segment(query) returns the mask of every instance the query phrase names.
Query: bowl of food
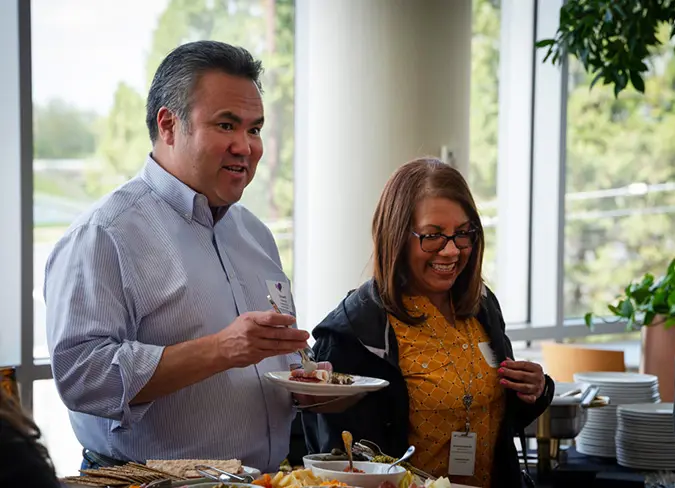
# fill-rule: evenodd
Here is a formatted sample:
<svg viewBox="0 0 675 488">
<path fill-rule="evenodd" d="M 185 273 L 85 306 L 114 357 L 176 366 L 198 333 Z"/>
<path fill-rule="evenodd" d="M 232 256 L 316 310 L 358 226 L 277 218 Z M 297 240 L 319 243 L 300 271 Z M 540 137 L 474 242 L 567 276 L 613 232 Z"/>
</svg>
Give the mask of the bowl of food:
<svg viewBox="0 0 675 488">
<path fill-rule="evenodd" d="M 348 459 L 347 455 L 343 453 L 335 452 L 330 453 L 324 453 L 310 454 L 303 457 L 303 464 L 305 468 L 311 468 L 315 464 L 319 462 L 330 461 L 347 461 Z M 355 461 L 367 461 L 367 458 L 356 453 L 354 453 L 353 457 Z"/>
<path fill-rule="evenodd" d="M 336 480 L 353 487 L 370 488 L 378 488 L 383 482 L 387 481 L 396 486 L 406 473 L 405 469 L 399 466 L 395 466 L 390 469 L 391 464 L 376 463 L 361 461 L 355 461 L 353 464 L 354 471 L 350 472 L 348 461 L 320 461 L 313 464 L 311 467 L 312 472 L 317 476 L 329 480 Z"/>
</svg>

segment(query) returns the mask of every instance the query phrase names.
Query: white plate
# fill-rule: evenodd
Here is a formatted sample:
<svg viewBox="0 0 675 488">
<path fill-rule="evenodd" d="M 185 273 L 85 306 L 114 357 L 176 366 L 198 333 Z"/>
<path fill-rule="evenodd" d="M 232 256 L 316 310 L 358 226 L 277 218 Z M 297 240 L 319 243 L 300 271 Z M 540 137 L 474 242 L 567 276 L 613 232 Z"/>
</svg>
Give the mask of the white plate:
<svg viewBox="0 0 675 488">
<path fill-rule="evenodd" d="M 619 415 L 626 413 L 633 413 L 638 414 L 642 417 L 646 416 L 651 416 L 655 415 L 660 416 L 673 416 L 673 403 L 649 403 L 645 404 L 622 405 L 619 409 Z"/>
<path fill-rule="evenodd" d="M 617 383 L 625 385 L 630 384 L 637 386 L 642 386 L 646 385 L 650 386 L 658 381 L 657 377 L 653 375 L 624 372 L 586 372 L 584 373 L 574 373 L 574 380 L 577 382 L 581 382 L 590 383 L 598 386 L 618 384 Z"/>
<path fill-rule="evenodd" d="M 350 385 L 338 385 L 323 383 L 310 383 L 294 381 L 289 380 L 290 372 L 267 372 L 265 377 L 292 393 L 320 396 L 334 396 L 338 397 L 355 395 L 356 394 L 376 391 L 388 386 L 389 382 L 385 380 L 353 375 L 354 383 Z"/>
</svg>

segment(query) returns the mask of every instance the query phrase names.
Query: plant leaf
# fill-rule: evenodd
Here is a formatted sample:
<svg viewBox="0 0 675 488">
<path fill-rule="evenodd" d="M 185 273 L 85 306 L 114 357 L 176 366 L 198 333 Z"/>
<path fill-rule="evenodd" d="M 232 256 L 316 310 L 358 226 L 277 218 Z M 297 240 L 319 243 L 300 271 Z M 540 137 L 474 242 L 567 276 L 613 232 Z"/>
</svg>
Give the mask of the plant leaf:
<svg viewBox="0 0 675 488">
<path fill-rule="evenodd" d="M 668 329 L 673 326 L 675 325 L 675 317 L 669 317 L 665 322 L 663 326 L 664 326 L 664 328 Z"/>
<path fill-rule="evenodd" d="M 633 316 L 635 311 L 632 303 L 630 299 L 626 299 L 621 302 L 620 307 L 620 311 L 622 316 L 627 318 Z"/>
<path fill-rule="evenodd" d="M 587 327 L 592 328 L 593 323 L 592 325 L 593 314 L 589 312 L 585 314 L 584 319 L 585 323 Z"/>
<path fill-rule="evenodd" d="M 630 71 L 630 79 L 632 84 L 635 89 L 641 93 L 644 93 L 645 90 L 645 86 L 644 81 L 642 77 L 639 72 L 635 71 Z"/>
<path fill-rule="evenodd" d="M 595 76 L 590 85 L 589 91 L 590 90 L 591 90 L 598 81 L 602 78 L 603 74 L 602 71 Z"/>
<path fill-rule="evenodd" d="M 675 305 L 675 290 L 673 290 L 668 297 L 667 302 L 668 306 L 670 307 L 674 307 Z"/>
<path fill-rule="evenodd" d="M 650 326 L 653 321 L 653 320 L 656 315 L 654 312 L 647 312 L 644 317 L 643 320 L 643 324 L 646 326 Z"/>
<path fill-rule="evenodd" d="M 544 47 L 553 45 L 555 42 L 555 40 L 553 39 L 544 39 L 535 43 L 535 47 L 538 48 L 542 48 Z"/>
</svg>

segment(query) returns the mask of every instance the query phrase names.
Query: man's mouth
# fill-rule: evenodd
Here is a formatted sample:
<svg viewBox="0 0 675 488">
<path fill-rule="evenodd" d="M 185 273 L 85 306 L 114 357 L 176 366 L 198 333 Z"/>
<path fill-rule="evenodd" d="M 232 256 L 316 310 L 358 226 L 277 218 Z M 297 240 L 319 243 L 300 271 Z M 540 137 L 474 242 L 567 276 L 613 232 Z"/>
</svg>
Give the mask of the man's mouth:
<svg viewBox="0 0 675 488">
<path fill-rule="evenodd" d="M 231 165 L 229 166 L 224 166 L 223 168 L 231 172 L 240 174 L 245 172 L 246 168 L 243 166 L 237 166 Z"/>
<path fill-rule="evenodd" d="M 449 273 L 455 270 L 456 266 L 456 262 L 452 263 L 431 263 L 430 266 L 433 269 L 437 271 L 445 273 Z"/>
</svg>

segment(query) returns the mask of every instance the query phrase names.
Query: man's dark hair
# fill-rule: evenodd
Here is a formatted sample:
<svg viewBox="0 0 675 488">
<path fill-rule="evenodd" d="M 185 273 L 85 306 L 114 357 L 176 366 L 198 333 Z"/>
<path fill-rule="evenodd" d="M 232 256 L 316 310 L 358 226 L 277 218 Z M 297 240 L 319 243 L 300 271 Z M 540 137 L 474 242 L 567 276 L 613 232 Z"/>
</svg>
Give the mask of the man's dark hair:
<svg viewBox="0 0 675 488">
<path fill-rule="evenodd" d="M 254 82 L 262 92 L 262 87 L 260 79 L 263 70 L 261 61 L 255 59 L 246 49 L 215 41 L 197 41 L 182 45 L 171 51 L 161 63 L 154 76 L 149 92 L 146 105 L 146 122 L 152 144 L 156 142 L 158 136 L 157 115 L 161 107 L 166 107 L 178 117 L 189 128 L 189 118 L 192 93 L 201 75 L 209 71 L 220 71 L 230 75 L 244 77 Z"/>
</svg>

